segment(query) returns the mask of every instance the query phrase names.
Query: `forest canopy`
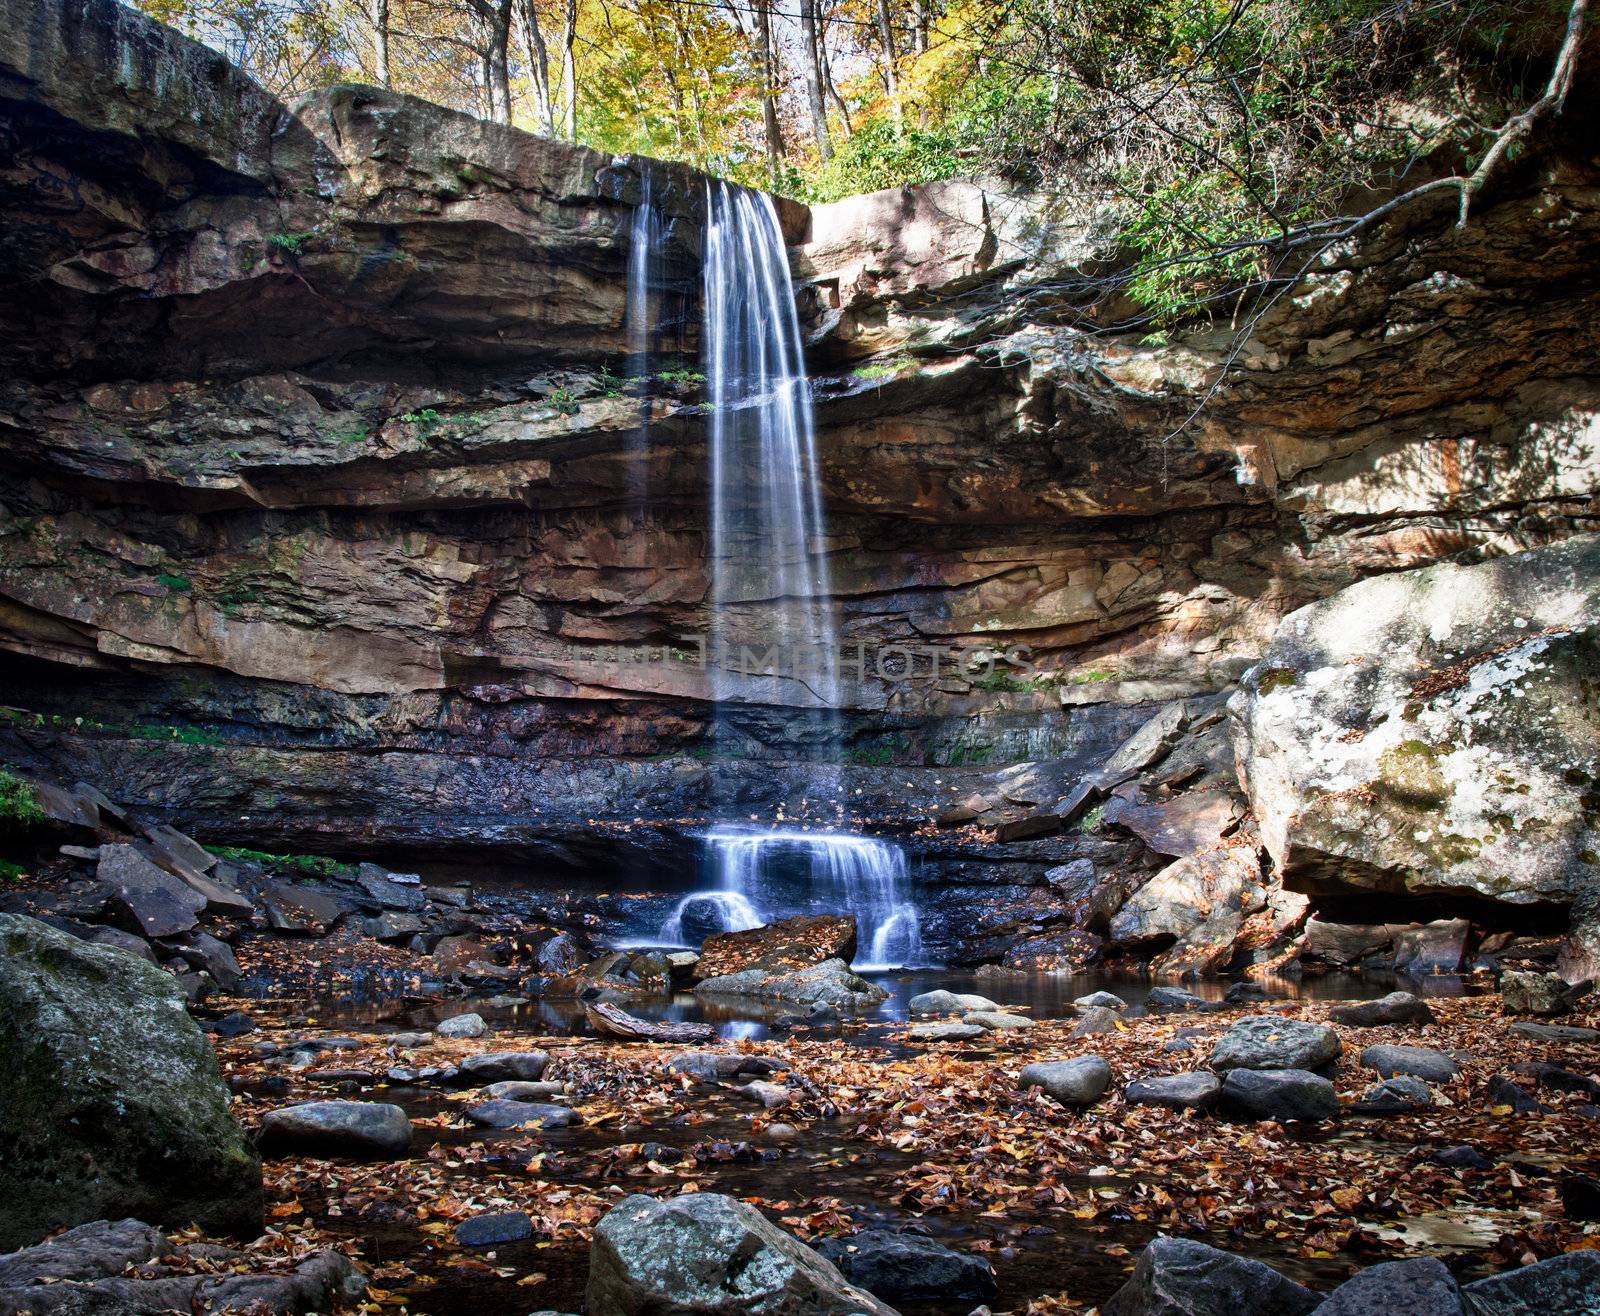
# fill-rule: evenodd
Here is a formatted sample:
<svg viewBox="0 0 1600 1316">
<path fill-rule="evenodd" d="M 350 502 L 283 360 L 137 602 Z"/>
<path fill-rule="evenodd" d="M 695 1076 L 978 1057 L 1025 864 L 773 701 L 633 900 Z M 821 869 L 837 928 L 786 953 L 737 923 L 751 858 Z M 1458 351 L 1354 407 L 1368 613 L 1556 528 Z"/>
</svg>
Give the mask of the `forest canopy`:
<svg viewBox="0 0 1600 1316">
<path fill-rule="evenodd" d="M 1466 213 L 1476 173 L 1516 155 L 1536 118 L 1560 113 L 1587 19 L 1585 0 L 974 0 L 140 0 L 144 10 L 214 45 L 286 98 L 333 82 L 372 82 L 552 137 L 694 164 L 717 174 L 812 201 L 959 175 L 986 175 L 1088 199 L 1113 221 L 1129 257 L 1123 282 L 1150 329 L 1220 306 L 1350 234 L 1350 223 L 1391 197 L 1448 175 Z"/>
</svg>

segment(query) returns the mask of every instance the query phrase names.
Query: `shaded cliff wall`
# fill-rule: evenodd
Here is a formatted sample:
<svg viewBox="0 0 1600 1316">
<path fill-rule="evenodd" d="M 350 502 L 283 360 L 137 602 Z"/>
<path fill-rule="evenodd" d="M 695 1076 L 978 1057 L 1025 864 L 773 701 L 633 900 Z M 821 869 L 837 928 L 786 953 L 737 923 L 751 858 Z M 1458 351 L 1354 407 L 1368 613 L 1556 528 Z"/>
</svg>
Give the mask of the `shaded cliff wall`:
<svg viewBox="0 0 1600 1316">
<path fill-rule="evenodd" d="M 11 240 L 1 256 L 0 628 L 9 758 L 98 781 L 210 834 L 303 848 L 495 842 L 577 859 L 646 821 L 812 808 L 819 746 L 804 698 L 737 710 L 744 746 L 732 761 L 707 757 L 705 676 L 690 663 L 627 661 L 705 633 L 704 460 L 695 337 L 701 178 L 675 167 L 608 158 L 368 88 L 339 87 L 284 107 L 208 51 L 115 5 L 2 2 L 0 212 Z M 896 191 L 784 215 L 811 333 L 834 566 L 848 641 L 1032 652 L 1024 678 L 867 679 L 850 694 L 841 795 L 858 818 L 909 829 L 973 790 L 1024 811 L 997 783 L 1008 764 L 1102 756 L 1161 701 L 1222 691 L 1260 654 L 1283 613 L 1374 572 L 1505 552 L 1595 528 L 1600 374 L 1594 349 L 1600 212 L 1593 144 L 1574 138 L 1527 159 L 1465 230 L 1420 213 L 1331 258 L 1265 320 L 1197 419 L 1227 350 L 1226 326 L 1160 346 L 1068 328 L 1071 274 L 1108 258 L 1089 220 L 966 183 Z M 623 286 L 632 202 L 645 167 L 670 217 L 658 375 L 627 379 Z M 1030 885 L 1061 852 L 990 849 L 940 860 L 960 881 L 995 882 L 1015 867 Z M 647 411 L 652 441 L 647 512 L 627 505 L 629 441 Z"/>
</svg>

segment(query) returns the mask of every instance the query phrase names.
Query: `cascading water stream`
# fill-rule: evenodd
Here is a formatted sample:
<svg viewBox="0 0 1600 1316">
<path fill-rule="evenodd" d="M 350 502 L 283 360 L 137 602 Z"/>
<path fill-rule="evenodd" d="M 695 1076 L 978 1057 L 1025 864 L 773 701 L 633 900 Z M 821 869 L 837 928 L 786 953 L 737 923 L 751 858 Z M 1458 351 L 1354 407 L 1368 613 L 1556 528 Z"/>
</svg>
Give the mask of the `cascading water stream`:
<svg viewBox="0 0 1600 1316">
<path fill-rule="evenodd" d="M 651 360 L 660 318 L 656 294 L 661 281 L 662 251 L 666 230 L 660 210 L 654 205 L 652 175 L 647 169 L 641 175 L 641 198 L 634 211 L 631 223 L 625 311 L 625 328 L 628 346 L 627 375 L 629 379 L 648 379 L 651 372 Z M 641 388 L 639 421 L 629 443 L 626 497 L 630 513 L 642 525 L 649 501 L 649 480 L 651 400 L 648 386 Z"/>
</svg>

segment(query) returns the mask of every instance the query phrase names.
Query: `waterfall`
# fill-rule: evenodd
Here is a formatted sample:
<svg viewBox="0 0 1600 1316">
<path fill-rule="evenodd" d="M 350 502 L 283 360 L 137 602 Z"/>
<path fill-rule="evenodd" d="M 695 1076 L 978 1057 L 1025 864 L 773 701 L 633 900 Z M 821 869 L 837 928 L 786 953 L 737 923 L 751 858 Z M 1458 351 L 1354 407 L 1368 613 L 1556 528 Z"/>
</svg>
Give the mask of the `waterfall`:
<svg viewBox="0 0 1600 1316">
<path fill-rule="evenodd" d="M 631 514 L 642 524 L 649 499 L 649 437 L 652 400 L 648 380 L 660 317 L 655 294 L 661 282 L 662 252 L 665 228 L 659 208 L 654 204 L 652 176 L 647 168 L 641 175 L 641 197 L 634 210 L 630 230 L 625 311 L 625 328 L 628 350 L 626 376 L 639 381 L 640 408 L 638 424 L 630 439 L 625 496 Z"/>
<path fill-rule="evenodd" d="M 664 943 L 682 945 L 715 931 L 741 931 L 782 918 L 847 912 L 856 915 L 858 932 L 857 969 L 895 968 L 918 963 L 921 957 L 919 914 L 910 898 L 908 866 L 902 849 L 888 841 L 843 833 L 731 828 L 717 828 L 702 837 L 715 886 L 684 896 L 659 933 Z"/>
<path fill-rule="evenodd" d="M 810 387 L 804 367 L 799 323 L 782 232 L 771 196 L 713 181 L 708 187 L 703 285 L 705 358 L 710 415 L 712 696 L 720 703 L 733 697 L 781 706 L 796 703 L 832 711 L 838 704 L 838 641 L 827 562 L 822 550 L 823 520 Z M 739 667 L 742 680 L 734 682 L 729 667 Z"/>
</svg>

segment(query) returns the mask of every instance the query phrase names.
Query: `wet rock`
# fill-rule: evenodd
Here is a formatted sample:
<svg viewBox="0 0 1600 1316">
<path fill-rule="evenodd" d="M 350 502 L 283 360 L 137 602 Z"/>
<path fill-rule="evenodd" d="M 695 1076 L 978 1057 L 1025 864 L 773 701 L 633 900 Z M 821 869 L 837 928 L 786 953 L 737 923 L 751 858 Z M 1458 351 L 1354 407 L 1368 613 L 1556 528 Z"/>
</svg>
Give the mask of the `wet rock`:
<svg viewBox="0 0 1600 1316">
<path fill-rule="evenodd" d="M 743 932 L 719 932 L 707 937 L 701 947 L 698 974 L 703 979 L 715 978 L 751 969 L 778 971 L 808 968 L 835 959 L 848 964 L 856 958 L 857 926 L 854 915 L 794 917 Z"/>
<path fill-rule="evenodd" d="M 206 906 L 205 898 L 180 879 L 156 866 L 135 847 L 128 844 L 110 844 L 100 848 L 97 878 L 111 891 L 111 908 L 126 930 L 150 938 L 175 936 L 193 929 Z"/>
<path fill-rule="evenodd" d="M 1353 1109 L 1357 1113 L 1368 1115 L 1380 1115 L 1409 1113 L 1433 1107 L 1435 1098 L 1432 1090 L 1420 1079 L 1407 1073 L 1388 1078 L 1367 1090 Z"/>
<path fill-rule="evenodd" d="M 989 1030 L 977 1025 L 953 1021 L 940 1021 L 914 1025 L 908 1031 L 908 1037 L 920 1041 L 970 1041 L 985 1036 Z"/>
<path fill-rule="evenodd" d="M 541 1051 L 489 1053 L 465 1058 L 458 1063 L 460 1081 L 476 1085 L 482 1085 L 507 1081 L 536 1082 L 542 1078 L 550 1059 L 549 1054 Z"/>
<path fill-rule="evenodd" d="M 581 1117 L 570 1108 L 558 1105 L 498 1099 L 492 1099 L 467 1105 L 463 1110 L 464 1117 L 473 1123 L 489 1128 L 506 1129 L 532 1126 L 542 1129 L 557 1129 L 582 1122 Z"/>
<path fill-rule="evenodd" d="M 695 1193 L 661 1201 L 638 1195 L 625 1198 L 600 1220 L 592 1240 L 586 1310 L 611 1316 L 651 1316 L 655 1313 L 692 1311 L 707 1316 L 892 1316 L 893 1311 L 868 1293 L 850 1284 L 831 1263 L 793 1238 L 747 1204 L 719 1194 Z"/>
<path fill-rule="evenodd" d="M 1332 1021 L 1353 1026 L 1367 1027 L 1390 1025 L 1423 1025 L 1435 1023 L 1435 1016 L 1427 1004 L 1411 993 L 1397 990 L 1379 999 L 1334 1007 L 1328 1013 Z"/>
<path fill-rule="evenodd" d="M 1000 1008 L 996 1003 L 981 995 L 953 993 L 943 988 L 913 996 L 907 1005 L 911 1014 L 948 1014 L 975 1010 L 980 1011 L 995 1011 Z"/>
<path fill-rule="evenodd" d="M 300 1104 L 271 1111 L 263 1115 L 257 1143 L 268 1156 L 292 1155 L 337 1156 L 356 1158 L 392 1158 L 405 1156 L 410 1150 L 413 1130 L 402 1107 L 385 1103 L 356 1101 L 331 1101 Z"/>
<path fill-rule="evenodd" d="M 968 1025 L 975 1025 L 990 1031 L 1020 1031 L 1030 1029 L 1035 1025 L 1032 1020 L 1022 1016 L 998 1011 L 974 1011 L 963 1016 L 961 1022 Z"/>
<path fill-rule="evenodd" d="M 474 1039 L 482 1036 L 488 1031 L 487 1026 L 480 1014 L 469 1012 L 441 1021 L 433 1031 L 440 1037 L 452 1039 Z"/>
<path fill-rule="evenodd" d="M 669 1058 L 665 1066 L 668 1072 L 688 1075 L 701 1081 L 713 1083 L 729 1082 L 737 1078 L 762 1076 L 779 1071 L 783 1067 L 767 1057 L 737 1053 L 709 1052 L 685 1052 Z"/>
<path fill-rule="evenodd" d="M 366 1086 L 376 1081 L 376 1075 L 372 1070 L 344 1067 L 331 1067 L 307 1071 L 304 1076 L 307 1081 L 332 1085 Z"/>
<path fill-rule="evenodd" d="M 1126 1008 L 1127 1002 L 1114 994 L 1106 991 L 1097 991 L 1075 999 L 1072 1004 L 1079 1009 L 1097 1008 L 1118 1011 Z"/>
<path fill-rule="evenodd" d="M 232 992 L 237 988 L 242 976 L 239 964 L 231 947 L 219 939 L 203 931 L 197 929 L 169 940 L 165 944 L 179 957 L 196 969 L 205 971 L 223 992 Z"/>
<path fill-rule="evenodd" d="M 1077 1021 L 1069 1037 L 1075 1038 L 1117 1031 L 1121 1015 L 1120 1011 L 1098 1006 L 1092 1006 L 1079 1009 Z"/>
<path fill-rule="evenodd" d="M 1147 1008 L 1151 1013 L 1196 1011 L 1202 1009 L 1207 1005 L 1204 999 L 1192 993 L 1175 987 L 1160 986 L 1154 988 L 1149 992 L 1145 1003 Z"/>
<path fill-rule="evenodd" d="M 1531 1078 L 1538 1087 L 1559 1091 L 1576 1093 L 1595 1099 L 1600 1099 L 1600 1083 L 1589 1077 L 1546 1062 L 1523 1062 L 1512 1067 L 1512 1073 L 1521 1077 Z"/>
<path fill-rule="evenodd" d="M 999 824 L 995 829 L 994 838 L 998 844 L 1011 844 L 1058 834 L 1064 827 L 1064 819 L 1053 813 L 1037 813 Z"/>
<path fill-rule="evenodd" d="M 256 1030 L 256 1024 L 249 1015 L 241 1011 L 231 1011 L 204 1025 L 204 1030 L 224 1038 L 233 1038 L 245 1035 Z"/>
<path fill-rule="evenodd" d="M 566 1082 L 522 1082 L 507 1078 L 505 1082 L 493 1082 L 483 1089 L 483 1095 L 493 1101 L 548 1101 L 553 1097 L 566 1097 Z"/>
<path fill-rule="evenodd" d="M 1591 1316 L 1600 1310 L 1600 1253 L 1586 1249 L 1572 1252 L 1467 1284 L 1461 1289 L 1474 1316 L 1547 1316 L 1552 1313 L 1566 1313 L 1572 1316 Z"/>
<path fill-rule="evenodd" d="M 1417 977 L 1458 972 L 1463 966 L 1466 944 L 1471 932 L 1470 923 L 1464 919 L 1448 919 L 1406 928 L 1396 936 L 1393 963 L 1394 971 Z"/>
<path fill-rule="evenodd" d="M 423 919 L 416 914 L 398 911 L 385 911 L 379 915 L 366 919 L 363 925 L 366 935 L 380 941 L 392 943 L 404 943 L 425 930 L 427 926 Z"/>
<path fill-rule="evenodd" d="M 1224 995 L 1224 1001 L 1228 1004 L 1243 1004 L 1272 999 L 1274 994 L 1259 983 L 1247 980 L 1232 983 Z"/>
<path fill-rule="evenodd" d="M 417 913 L 426 907 L 427 898 L 416 875 L 396 875 L 375 864 L 364 863 L 359 866 L 357 882 L 369 900 L 383 910 Z"/>
<path fill-rule="evenodd" d="M 1196 1071 L 1170 1075 L 1150 1077 L 1129 1083 L 1125 1089 L 1125 1099 L 1129 1105 L 1152 1105 L 1173 1109 L 1193 1109 L 1207 1112 L 1217 1105 L 1222 1085 L 1221 1081 L 1213 1074 Z"/>
<path fill-rule="evenodd" d="M 261 1164 L 233 1116 L 211 1045 L 188 1015 L 181 995 L 169 976 L 133 955 L 84 942 L 22 916 L 0 915 L 0 1149 L 0 1248 L 32 1242 L 50 1229 L 108 1216 L 134 1215 L 159 1222 L 198 1222 L 213 1232 L 255 1234 L 262 1224 Z"/>
<path fill-rule="evenodd" d="M 142 937 L 118 928 L 103 927 L 96 930 L 90 940 L 95 944 L 104 946 L 136 955 L 154 965 L 158 963 L 157 956 L 148 942 Z"/>
<path fill-rule="evenodd" d="M 548 974 L 571 974 L 577 971 L 582 961 L 578 947 L 571 937 L 564 933 L 557 933 L 541 943 L 535 955 L 535 967 L 538 972 Z"/>
<path fill-rule="evenodd" d="M 1097 1056 L 1085 1056 L 1067 1060 L 1038 1062 L 1026 1065 L 1019 1076 L 1019 1088 L 1039 1087 L 1060 1104 L 1071 1106 L 1087 1106 L 1099 1100 L 1110 1086 L 1111 1070 L 1105 1060 Z"/>
<path fill-rule="evenodd" d="M 1131 1278 L 1101 1307 L 1102 1316 L 1303 1316 L 1317 1306 L 1320 1297 L 1262 1263 L 1234 1255 L 1191 1240 L 1158 1236 L 1143 1250 Z"/>
<path fill-rule="evenodd" d="M 843 961 L 834 959 L 809 968 L 791 972 L 773 972 L 757 969 L 706 979 L 695 988 L 696 995 L 717 996 L 742 996 L 809 1006 L 827 1006 L 845 1013 L 853 1013 L 877 1007 L 889 996 L 884 989 L 852 973 Z"/>
<path fill-rule="evenodd" d="M 246 1255 L 212 1244 L 182 1244 L 135 1220 L 89 1222 L 37 1246 L 0 1257 L 0 1311 L 38 1316 L 165 1316 L 174 1311 L 233 1311 L 285 1315 L 341 1310 L 365 1296 L 366 1284 L 349 1260 L 337 1252 L 318 1252 L 304 1259 L 292 1270 L 257 1275 L 233 1273 L 249 1264 Z M 186 1253 L 209 1264 L 181 1274 L 166 1259 Z M 228 1268 L 217 1274 L 219 1261 Z"/>
<path fill-rule="evenodd" d="M 384 1044 L 390 1047 L 401 1049 L 411 1049 L 431 1045 L 436 1038 L 432 1032 L 410 1031 L 400 1031 L 388 1035 L 383 1038 Z"/>
<path fill-rule="evenodd" d="M 1103 939 L 1095 934 L 1079 929 L 1042 934 L 1023 939 L 1005 952 L 1002 966 L 1032 972 L 1081 973 L 1099 961 L 1102 957 Z"/>
<path fill-rule="evenodd" d="M 1270 1015 L 1258 1015 L 1236 1021 L 1214 1045 L 1210 1059 L 1211 1068 L 1219 1072 L 1235 1069 L 1267 1070 L 1271 1069 L 1314 1070 L 1336 1060 L 1342 1051 L 1342 1044 L 1336 1031 L 1324 1025 Z"/>
<path fill-rule="evenodd" d="M 1571 1011 L 1574 1001 L 1589 991 L 1588 983 L 1573 987 L 1557 974 L 1507 970 L 1501 976 L 1499 985 L 1502 995 L 1502 1007 L 1506 1014 L 1529 1014 L 1548 1017 L 1563 1015 Z"/>
<path fill-rule="evenodd" d="M 510 1211 L 475 1216 L 461 1222 L 455 1229 L 456 1242 L 462 1246 L 485 1247 L 520 1241 L 533 1236 L 533 1223 L 528 1214 L 521 1211 Z"/>
<path fill-rule="evenodd" d="M 476 938 L 468 936 L 447 936 L 440 939 L 433 947 L 431 957 L 438 971 L 447 975 L 459 974 L 477 962 L 494 963 L 494 958 L 490 951 Z"/>
<path fill-rule="evenodd" d="M 792 1091 L 785 1086 L 757 1080 L 746 1084 L 737 1089 L 740 1094 L 769 1110 L 779 1108 L 790 1103 L 793 1097 Z"/>
<path fill-rule="evenodd" d="M 334 897 L 309 888 L 282 882 L 268 882 L 262 890 L 261 901 L 273 930 L 286 933 L 324 936 L 336 926 L 347 911 L 345 907 Z"/>
<path fill-rule="evenodd" d="M 1440 1166 L 1455 1169 L 1487 1170 L 1493 1167 L 1494 1162 L 1477 1149 L 1469 1145 L 1463 1144 L 1441 1150 L 1433 1154 L 1429 1159 Z"/>
<path fill-rule="evenodd" d="M 1249 1119 L 1285 1121 L 1291 1120 L 1318 1121 L 1337 1118 L 1340 1110 L 1338 1098 L 1332 1083 L 1320 1076 L 1301 1069 L 1258 1069 L 1236 1068 L 1227 1072 L 1220 1094 L 1221 1108 L 1229 1114 Z"/>
<path fill-rule="evenodd" d="M 1434 1083 L 1447 1083 L 1458 1076 L 1459 1069 L 1455 1062 L 1441 1052 L 1429 1048 L 1385 1045 L 1368 1047 L 1361 1054 L 1361 1065 L 1379 1072 L 1380 1076 L 1409 1075 Z"/>
<path fill-rule="evenodd" d="M 1505 1107 L 1518 1114 L 1545 1113 L 1548 1109 L 1525 1088 L 1505 1075 L 1493 1075 L 1485 1086 L 1485 1103 L 1492 1108 Z"/>
<path fill-rule="evenodd" d="M 918 1235 L 869 1228 L 852 1235 L 825 1239 L 818 1243 L 817 1253 L 836 1265 L 847 1280 L 888 1302 L 918 1303 L 981 1302 L 996 1296 L 998 1291 L 992 1267 L 982 1258 L 955 1250 Z"/>
<path fill-rule="evenodd" d="M 1443 1263 L 1433 1258 L 1417 1258 L 1380 1264 L 1363 1270 L 1331 1292 L 1316 1309 L 1317 1316 L 1418 1316 L 1462 1316 L 1464 1308 L 1459 1286 Z"/>
<path fill-rule="evenodd" d="M 1510 1031 L 1540 1041 L 1555 1043 L 1587 1043 L 1600 1041 L 1600 1030 L 1570 1025 L 1542 1024 L 1529 1021 L 1523 1021 L 1510 1024 Z"/>
</svg>

